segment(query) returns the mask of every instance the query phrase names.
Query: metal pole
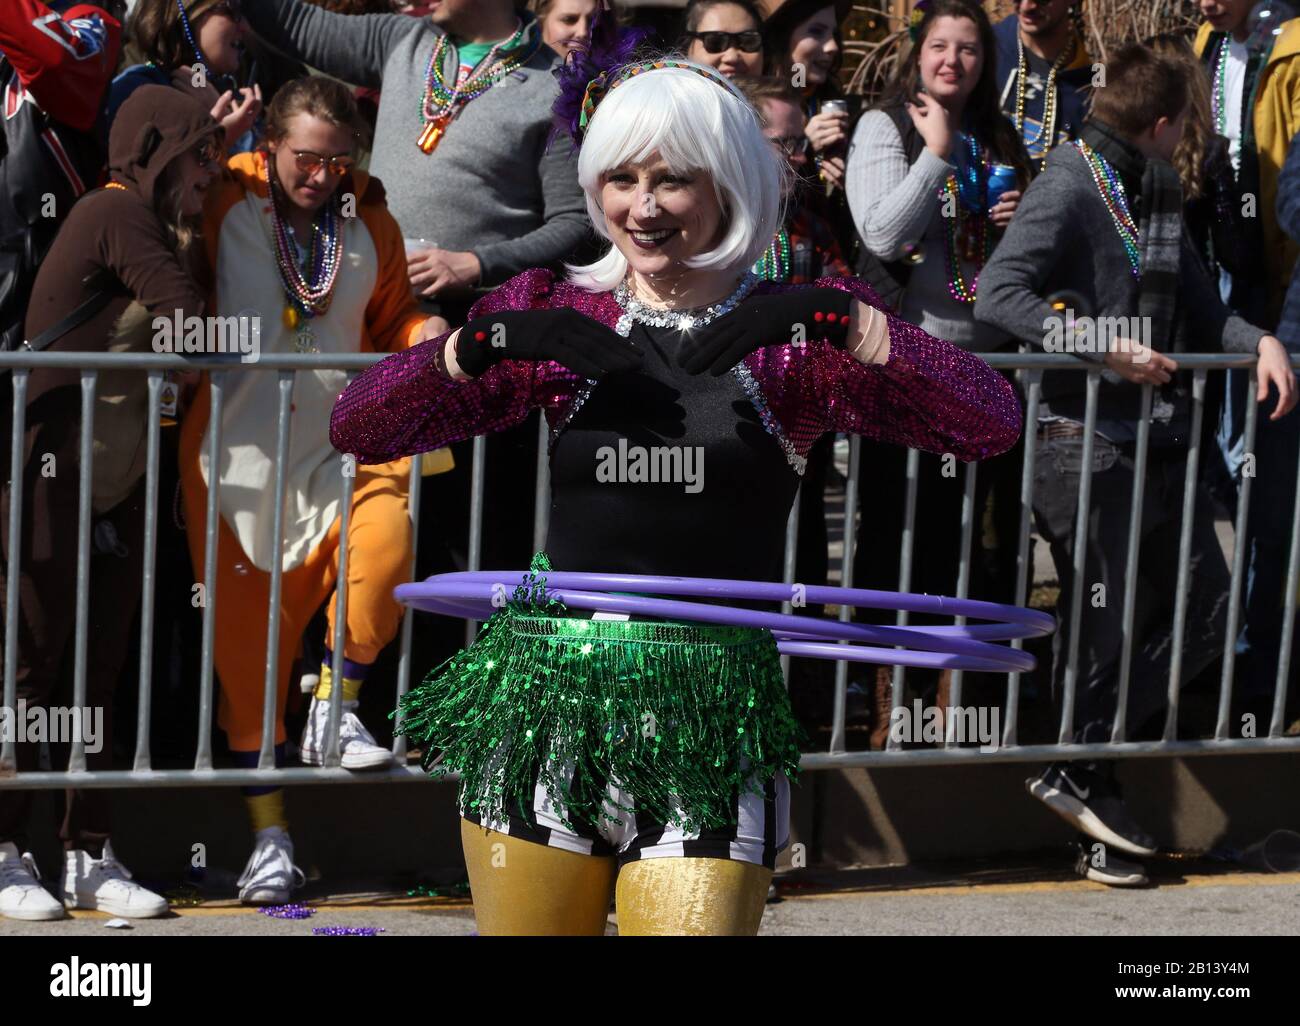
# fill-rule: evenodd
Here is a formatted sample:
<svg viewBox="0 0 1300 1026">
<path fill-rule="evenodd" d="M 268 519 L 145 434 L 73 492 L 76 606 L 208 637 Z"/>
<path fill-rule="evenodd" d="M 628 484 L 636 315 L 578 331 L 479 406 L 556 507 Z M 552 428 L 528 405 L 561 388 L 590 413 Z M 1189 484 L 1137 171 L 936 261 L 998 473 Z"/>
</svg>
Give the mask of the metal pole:
<svg viewBox="0 0 1300 1026">
<path fill-rule="evenodd" d="M 549 427 L 544 411 L 538 414 L 538 449 L 536 467 L 536 486 L 534 508 L 534 521 L 533 552 L 539 552 L 545 549 L 549 528 L 550 504 L 550 475 L 548 445 L 549 441 Z"/>
<path fill-rule="evenodd" d="M 971 568 L 971 558 L 975 513 L 975 502 L 978 464 L 973 461 L 965 464 L 960 526 L 959 568 L 956 597 L 964 599 L 969 595 Z M 962 703 L 962 688 L 963 672 L 959 669 L 951 671 L 948 708 L 942 711 L 945 729 L 945 746 L 950 747 L 955 743 L 955 727 L 951 710 L 960 710 Z M 966 625 L 967 616 L 954 616 L 954 626 Z"/>
<path fill-rule="evenodd" d="M 4 705 L 6 709 L 16 709 L 16 675 L 17 671 L 19 583 L 21 572 L 22 511 L 24 494 L 25 408 L 30 372 L 26 369 L 14 369 L 13 376 L 12 434 L 10 452 L 10 497 L 6 583 L 4 672 Z M 16 770 L 16 743 L 13 736 L 0 737 L 0 777 Z"/>
<path fill-rule="evenodd" d="M 407 750 L 407 738 L 400 733 L 402 723 L 401 700 L 410 690 L 411 665 L 411 650 L 413 635 L 413 607 L 407 605 L 403 614 L 397 681 L 397 711 L 395 715 L 393 749 L 394 758 L 399 764 L 405 762 Z M 416 579 L 417 567 L 420 507 L 422 483 L 421 458 L 417 456 L 412 459 L 409 487 L 408 507 L 411 524 L 411 579 Z"/>
<path fill-rule="evenodd" d="M 919 475 L 919 450 L 909 448 L 906 465 L 906 480 L 904 522 L 900 561 L 899 582 L 898 591 L 910 592 L 914 551 L 916 510 Z M 891 719 L 892 725 L 895 711 L 902 707 L 904 700 L 905 671 L 901 665 L 895 665 L 892 672 Z M 901 609 L 896 616 L 896 626 L 905 627 L 909 622 L 909 613 Z M 899 746 L 890 730 L 886 742 L 886 750 L 897 750 Z"/>
<path fill-rule="evenodd" d="M 853 528 L 856 519 L 860 473 L 860 459 L 861 437 L 853 434 L 849 440 L 849 463 L 845 491 L 843 547 L 841 561 L 841 585 L 847 588 L 853 587 L 853 572 L 856 537 L 856 532 Z M 836 667 L 832 732 L 829 750 L 833 753 L 846 752 L 846 701 L 848 662 L 844 660 L 836 660 Z M 846 623 L 851 619 L 853 608 L 842 603 L 838 613 L 838 621 Z"/>
<path fill-rule="evenodd" d="M 74 672 L 74 707 L 85 714 L 87 682 L 87 649 L 89 637 L 89 591 L 92 514 L 93 446 L 94 411 L 97 371 L 81 371 L 81 428 L 79 450 L 79 497 L 75 613 Z M 68 769 L 70 773 L 84 772 L 86 768 L 84 734 L 80 734 L 72 740 Z"/>
<path fill-rule="evenodd" d="M 151 721 L 154 618 L 156 598 L 156 560 L 159 457 L 160 449 L 162 372 L 148 373 L 148 410 L 141 606 L 141 621 L 136 748 L 132 768 L 137 771 L 148 771 L 151 767 L 150 733 Z"/>
<path fill-rule="evenodd" d="M 1031 548 L 1031 526 L 1037 443 L 1037 418 L 1041 400 L 1041 370 L 1024 371 L 1028 385 L 1027 409 L 1024 420 L 1025 446 L 1021 485 L 1021 513 L 1019 533 L 1015 603 L 1022 607 L 1027 606 L 1033 575 Z M 1003 748 L 1017 745 L 1018 711 L 1020 692 L 1020 671 L 1008 675 L 1006 714 L 1002 740 Z M 1017 639 L 1011 643 L 1014 649 L 1023 649 L 1023 639 Z"/>
<path fill-rule="evenodd" d="M 481 435 L 474 438 L 472 445 L 471 487 L 470 504 L 470 529 L 468 545 L 468 570 L 475 571 L 481 569 L 486 449 L 486 438 Z M 472 620 L 466 622 L 465 645 L 472 644 L 479 626 L 480 621 Z"/>
<path fill-rule="evenodd" d="M 1188 456 L 1185 472 L 1183 503 L 1182 508 L 1170 671 L 1168 684 L 1166 720 L 1162 737 L 1167 741 L 1173 741 L 1176 735 L 1180 693 L 1183 650 L 1190 593 L 1190 560 L 1200 453 L 1200 435 L 1203 418 L 1207 371 L 1198 368 L 1193 374 L 1193 404 Z"/>
<path fill-rule="evenodd" d="M 1073 577 L 1070 612 L 1070 633 L 1067 664 L 1064 677 L 1062 717 L 1059 738 L 1061 744 L 1068 743 L 1072 736 L 1078 670 L 1079 638 L 1082 609 L 1082 596 L 1088 546 L 1088 523 L 1100 378 L 1100 372 L 1089 370 L 1088 375 L 1085 408 L 1085 420 L 1079 492 L 1074 533 Z"/>
<path fill-rule="evenodd" d="M 1229 736 L 1229 722 L 1232 686 L 1235 662 L 1235 650 L 1239 628 L 1243 581 L 1247 554 L 1248 516 L 1253 474 L 1246 474 L 1244 466 L 1240 481 L 1235 534 L 1234 551 L 1219 701 L 1215 738 L 1222 741 Z M 1258 404 L 1254 400 L 1257 383 L 1257 370 L 1253 365 L 1249 373 L 1245 395 L 1244 445 L 1248 460 L 1254 456 Z"/>
<path fill-rule="evenodd" d="M 800 480 L 787 521 L 784 541 L 783 558 L 783 583 L 792 586 L 795 582 L 797 551 L 797 544 L 801 498 L 804 481 Z M 791 656 L 781 655 L 780 662 L 787 692 L 789 688 Z M 789 614 L 794 609 L 791 599 L 781 603 L 781 613 Z"/>
<path fill-rule="evenodd" d="M 221 460 L 222 417 L 224 410 L 224 388 L 228 371 L 212 371 L 209 378 L 210 404 L 207 444 L 208 466 L 208 485 L 205 522 L 205 551 L 202 588 L 203 614 L 201 647 L 199 720 L 195 765 L 195 771 L 212 770 L 211 731 L 213 695 L 216 580 Z"/>
<path fill-rule="evenodd" d="M 1121 650 L 1117 702 L 1111 741 L 1118 742 L 1125 740 L 1127 703 L 1130 684 L 1136 600 L 1136 586 L 1140 563 L 1140 547 L 1146 476 L 1149 454 L 1150 418 L 1154 387 L 1147 384 L 1142 386 L 1141 408 L 1137 437 L 1134 475 L 1135 487 L 1131 511 L 1127 543 L 1125 583 L 1121 628 Z M 1107 595 L 1105 600 L 1110 602 L 1111 596 Z"/>
<path fill-rule="evenodd" d="M 344 679 L 344 657 L 348 591 L 349 533 L 357 468 L 355 462 L 344 465 L 342 502 L 339 524 L 338 558 L 331 672 L 332 676 L 324 760 L 324 766 L 328 768 L 341 766 L 340 735 Z"/>
<path fill-rule="evenodd" d="M 283 571 L 284 511 L 287 489 L 287 465 L 289 457 L 291 423 L 290 416 L 295 379 L 294 372 L 280 371 L 277 382 L 277 432 L 274 489 L 273 535 L 274 542 L 267 614 L 266 647 L 266 670 L 264 678 L 262 729 L 258 768 L 270 769 L 275 767 L 274 743 L 278 692 L 280 626 Z"/>
</svg>

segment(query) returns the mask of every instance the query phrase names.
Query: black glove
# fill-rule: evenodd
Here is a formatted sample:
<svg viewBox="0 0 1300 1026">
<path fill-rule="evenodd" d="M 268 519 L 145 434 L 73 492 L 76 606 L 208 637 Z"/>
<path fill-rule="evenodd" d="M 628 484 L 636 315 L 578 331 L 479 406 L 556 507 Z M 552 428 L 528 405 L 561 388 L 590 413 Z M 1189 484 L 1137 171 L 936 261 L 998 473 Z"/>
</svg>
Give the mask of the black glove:
<svg viewBox="0 0 1300 1026">
<path fill-rule="evenodd" d="M 640 366 L 644 354 L 636 345 L 599 322 L 570 308 L 534 310 L 508 310 L 482 316 L 466 324 L 461 330 L 456 343 L 456 357 L 461 369 L 476 378 L 502 360 L 555 361 L 585 377 L 598 380 L 609 372 L 630 370 Z"/>
<path fill-rule="evenodd" d="M 719 376 L 736 366 L 749 353 L 767 346 L 788 344 L 794 341 L 825 338 L 842 347 L 847 337 L 853 293 L 833 288 L 809 288 L 796 291 L 752 297 L 742 301 L 736 309 L 702 329 L 693 344 L 684 348 L 678 364 L 689 373 L 698 374 L 708 370 L 713 376 Z"/>
</svg>

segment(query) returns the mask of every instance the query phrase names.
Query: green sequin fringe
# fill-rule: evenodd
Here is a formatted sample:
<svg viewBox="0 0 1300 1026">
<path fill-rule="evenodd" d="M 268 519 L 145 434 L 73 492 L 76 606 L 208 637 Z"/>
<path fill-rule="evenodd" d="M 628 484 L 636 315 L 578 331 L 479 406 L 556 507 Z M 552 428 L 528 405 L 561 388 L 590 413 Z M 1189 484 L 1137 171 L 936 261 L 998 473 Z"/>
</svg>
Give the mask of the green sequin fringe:
<svg viewBox="0 0 1300 1026">
<path fill-rule="evenodd" d="M 800 729 L 790 709 L 775 642 L 769 631 L 700 624 L 579 619 L 563 616 L 564 606 L 546 596 L 543 574 L 551 565 L 542 553 L 512 599 L 485 623 L 472 645 L 434 669 L 423 684 L 402 699 L 400 732 L 425 750 L 425 766 L 433 776 L 460 773 L 462 807 L 493 823 L 516 811 L 529 820 L 535 780 L 542 784 L 558 817 L 572 830 L 574 819 L 592 825 L 634 811 L 609 799 L 607 785 L 612 779 L 635 798 L 636 810 L 690 832 L 734 824 L 734 795 L 746 791 L 760 793 L 779 770 L 794 778 L 798 769 Z"/>
</svg>

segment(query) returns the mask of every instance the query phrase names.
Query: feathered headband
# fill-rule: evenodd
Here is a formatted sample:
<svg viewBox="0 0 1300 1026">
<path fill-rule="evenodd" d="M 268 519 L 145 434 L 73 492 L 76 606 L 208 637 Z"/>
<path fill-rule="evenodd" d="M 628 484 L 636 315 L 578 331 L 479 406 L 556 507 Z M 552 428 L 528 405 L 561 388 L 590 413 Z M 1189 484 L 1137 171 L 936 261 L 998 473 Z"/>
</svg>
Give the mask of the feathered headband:
<svg viewBox="0 0 1300 1026">
<path fill-rule="evenodd" d="M 560 93 L 553 106 L 554 122 L 552 138 L 568 133 L 576 149 L 580 145 L 597 107 L 609 92 L 630 79 L 648 71 L 670 68 L 694 72 L 726 88 L 714 72 L 697 65 L 666 57 L 637 54 L 651 32 L 647 29 L 623 29 L 618 26 L 612 12 L 603 5 L 596 13 L 589 42 L 586 47 L 573 50 L 564 64 L 554 71 L 560 85 Z"/>
</svg>

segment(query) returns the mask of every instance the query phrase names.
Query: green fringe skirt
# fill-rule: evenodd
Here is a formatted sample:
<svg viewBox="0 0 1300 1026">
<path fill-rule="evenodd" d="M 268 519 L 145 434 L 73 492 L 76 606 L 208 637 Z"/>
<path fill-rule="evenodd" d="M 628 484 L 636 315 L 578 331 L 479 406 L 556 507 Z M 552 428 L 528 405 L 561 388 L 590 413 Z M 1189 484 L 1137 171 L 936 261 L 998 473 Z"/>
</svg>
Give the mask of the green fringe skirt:
<svg viewBox="0 0 1300 1026">
<path fill-rule="evenodd" d="M 563 615 L 563 607 L 521 587 L 515 599 L 488 619 L 471 645 L 432 671 L 422 685 L 401 699 L 399 732 L 424 750 L 424 764 L 434 777 L 454 771 L 461 775 L 461 807 L 492 822 L 511 812 L 529 819 L 535 784 L 540 781 L 561 821 L 571 830 L 575 820 L 594 826 L 632 810 L 621 805 L 611 813 L 608 786 L 613 781 L 633 796 L 638 810 L 689 832 L 732 825 L 735 795 L 745 791 L 757 792 L 781 770 L 794 779 L 798 769 L 800 729 L 791 712 L 774 637 L 766 630 L 686 623 L 581 619 Z M 540 556 L 533 569 L 549 567 Z"/>
</svg>

